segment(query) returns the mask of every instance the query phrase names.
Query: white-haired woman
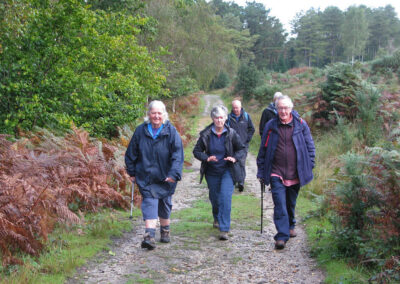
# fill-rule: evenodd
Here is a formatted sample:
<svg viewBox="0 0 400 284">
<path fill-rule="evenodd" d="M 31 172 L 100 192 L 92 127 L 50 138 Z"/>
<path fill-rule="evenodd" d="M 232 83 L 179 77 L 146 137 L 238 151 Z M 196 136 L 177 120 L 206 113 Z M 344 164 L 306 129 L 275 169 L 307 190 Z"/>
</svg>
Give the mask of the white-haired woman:
<svg viewBox="0 0 400 284">
<path fill-rule="evenodd" d="M 228 233 L 230 229 L 231 216 L 231 204 L 234 185 L 238 181 L 236 177 L 240 176 L 239 168 L 232 165 L 245 156 L 245 146 L 241 141 L 241 139 L 234 129 L 225 124 L 227 119 L 228 111 L 226 107 L 222 106 L 216 106 L 211 111 L 211 117 L 214 122 L 200 132 L 200 136 L 194 148 L 193 153 L 196 158 L 202 162 L 200 171 L 201 175 L 200 182 L 202 181 L 203 176 L 205 176 L 209 190 L 209 198 L 212 205 L 212 212 L 214 219 L 214 227 L 220 229 L 219 240 L 228 240 Z"/>
<path fill-rule="evenodd" d="M 156 248 L 155 239 L 157 220 L 160 219 L 160 241 L 166 243 L 170 242 L 170 215 L 172 207 L 172 196 L 175 191 L 177 183 L 181 178 L 184 158 L 182 141 L 176 129 L 168 120 L 168 115 L 165 105 L 160 101 L 152 101 L 149 105 L 145 122 L 137 127 L 132 137 L 126 152 L 125 157 L 126 169 L 131 178 L 132 182 L 136 182 L 138 186 L 143 199 L 141 206 L 142 213 L 145 224 L 145 234 L 141 246 L 150 250 Z"/>
</svg>

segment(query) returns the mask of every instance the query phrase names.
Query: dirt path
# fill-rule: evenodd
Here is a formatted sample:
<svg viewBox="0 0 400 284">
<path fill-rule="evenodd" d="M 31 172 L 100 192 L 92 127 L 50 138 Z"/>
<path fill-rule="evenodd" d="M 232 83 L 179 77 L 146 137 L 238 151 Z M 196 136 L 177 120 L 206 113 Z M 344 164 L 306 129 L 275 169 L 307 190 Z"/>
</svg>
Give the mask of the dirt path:
<svg viewBox="0 0 400 284">
<path fill-rule="evenodd" d="M 273 237 L 275 230 L 272 220 L 273 210 L 271 195 L 268 191 L 264 196 L 264 233 L 238 228 L 232 229 L 229 240 L 225 242 L 217 240 L 218 232 L 204 239 L 195 240 L 182 236 L 173 236 L 173 222 L 171 226 L 171 243 L 158 245 L 154 251 L 149 251 L 139 248 L 144 232 L 144 223 L 140 220 L 133 221 L 133 231 L 116 240 L 111 249 L 116 255 L 114 257 L 106 253 L 101 254 L 85 266 L 80 268 L 74 277 L 66 283 L 135 283 L 152 280 L 156 283 L 308 283 L 322 283 L 324 278 L 323 272 L 317 269 L 314 262 L 309 256 L 305 234 L 301 226 L 297 227 L 298 236 L 290 240 L 283 251 L 275 251 Z M 198 183 L 200 163 L 196 160 L 188 171 L 184 173 L 183 180 L 179 182 L 176 192 L 173 198 L 174 210 L 179 210 L 190 206 L 197 198 L 207 200 L 207 189 Z M 260 191 L 259 184 L 256 178 L 256 164 L 255 157 L 249 153 L 246 167 L 247 175 L 244 194 L 249 194 L 260 197 Z M 218 96 L 212 95 L 204 95 L 206 106 L 200 123 L 203 127 L 211 121 L 209 117 L 210 107 L 221 102 Z"/>
</svg>

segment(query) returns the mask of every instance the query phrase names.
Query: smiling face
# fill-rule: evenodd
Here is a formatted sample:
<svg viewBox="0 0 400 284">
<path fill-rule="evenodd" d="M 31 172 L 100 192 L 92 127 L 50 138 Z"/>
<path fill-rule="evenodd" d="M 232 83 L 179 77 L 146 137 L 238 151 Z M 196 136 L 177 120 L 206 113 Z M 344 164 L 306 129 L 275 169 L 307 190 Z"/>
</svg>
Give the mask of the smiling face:
<svg viewBox="0 0 400 284">
<path fill-rule="evenodd" d="M 239 101 L 235 101 L 233 102 L 232 103 L 232 109 L 233 113 L 237 116 L 239 116 L 241 112 L 241 105 Z"/>
<path fill-rule="evenodd" d="M 292 115 L 291 117 L 291 112 L 293 107 L 289 99 L 279 99 L 278 102 L 277 108 L 279 117 L 280 119 L 283 123 L 287 123 L 290 122 Z"/>
<path fill-rule="evenodd" d="M 153 128 L 159 128 L 163 122 L 163 118 L 162 116 L 163 112 L 161 108 L 159 107 L 152 107 L 148 114 L 149 120 L 152 125 Z"/>
</svg>

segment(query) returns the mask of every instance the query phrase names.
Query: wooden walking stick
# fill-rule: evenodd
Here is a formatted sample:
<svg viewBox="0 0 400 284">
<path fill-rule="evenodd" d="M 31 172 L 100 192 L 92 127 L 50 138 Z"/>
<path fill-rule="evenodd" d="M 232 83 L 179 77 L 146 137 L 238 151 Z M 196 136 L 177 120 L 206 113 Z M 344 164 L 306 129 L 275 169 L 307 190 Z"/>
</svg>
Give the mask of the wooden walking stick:
<svg viewBox="0 0 400 284">
<path fill-rule="evenodd" d="M 136 183 L 132 182 L 131 195 L 131 202 L 130 202 L 131 204 L 130 217 L 128 218 L 133 219 L 133 213 L 134 197 L 134 184 Z"/>
<path fill-rule="evenodd" d="M 261 190 L 261 235 L 263 232 L 263 194 L 265 191 L 265 184 L 263 180 L 260 180 Z"/>
</svg>

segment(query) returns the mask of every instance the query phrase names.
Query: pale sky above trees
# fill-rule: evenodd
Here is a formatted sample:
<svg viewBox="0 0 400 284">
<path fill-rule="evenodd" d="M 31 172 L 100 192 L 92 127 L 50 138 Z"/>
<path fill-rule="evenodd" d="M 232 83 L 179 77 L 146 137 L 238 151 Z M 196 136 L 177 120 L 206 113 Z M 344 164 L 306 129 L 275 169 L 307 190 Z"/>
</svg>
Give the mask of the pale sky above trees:
<svg viewBox="0 0 400 284">
<path fill-rule="evenodd" d="M 287 0 L 280 0 L 276 1 L 266 0 L 255 0 L 255 2 L 264 4 L 265 8 L 270 10 L 270 15 L 278 18 L 288 32 L 290 32 L 290 21 L 292 21 L 297 14 L 303 10 L 304 12 L 312 8 L 318 9 L 319 8 L 323 11 L 326 7 L 331 6 L 335 6 L 344 11 L 350 6 L 355 5 L 364 5 L 368 7 L 373 8 L 383 7 L 389 4 L 394 7 L 398 17 L 399 17 L 400 13 L 400 0 L 382 0 L 378 1 L 374 0 L 305 0 L 301 1 Z M 245 6 L 247 2 L 253 2 L 253 0 L 223 0 L 226 2 L 234 2 L 241 6 Z"/>
</svg>

